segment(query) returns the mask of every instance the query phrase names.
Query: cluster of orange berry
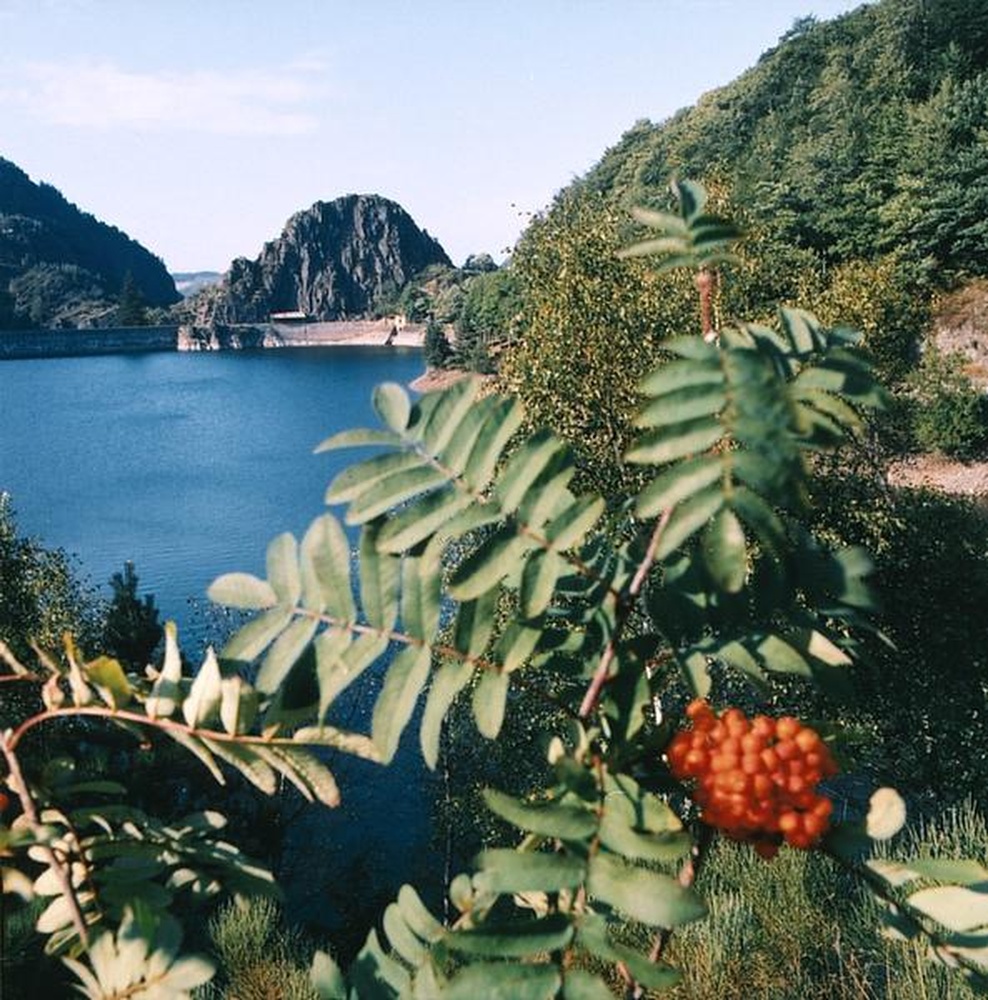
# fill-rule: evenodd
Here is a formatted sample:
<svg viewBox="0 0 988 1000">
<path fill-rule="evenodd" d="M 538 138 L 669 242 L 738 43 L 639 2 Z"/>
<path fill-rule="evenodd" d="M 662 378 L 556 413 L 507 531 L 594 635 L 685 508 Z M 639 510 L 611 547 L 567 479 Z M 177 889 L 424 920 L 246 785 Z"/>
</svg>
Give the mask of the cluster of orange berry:
<svg viewBox="0 0 988 1000">
<path fill-rule="evenodd" d="M 740 708 L 728 708 L 718 716 L 704 699 L 696 699 L 685 710 L 691 725 L 674 736 L 666 751 L 671 772 L 676 779 L 696 781 L 693 796 L 701 811 L 701 819 L 734 839 L 751 841 L 760 855 L 769 858 L 775 855 L 782 840 L 794 847 L 808 849 L 817 843 L 828 827 L 833 803 L 815 789 L 820 780 L 838 773 L 833 758 L 817 732 L 789 716 L 774 719 L 761 714 L 750 720 Z"/>
</svg>

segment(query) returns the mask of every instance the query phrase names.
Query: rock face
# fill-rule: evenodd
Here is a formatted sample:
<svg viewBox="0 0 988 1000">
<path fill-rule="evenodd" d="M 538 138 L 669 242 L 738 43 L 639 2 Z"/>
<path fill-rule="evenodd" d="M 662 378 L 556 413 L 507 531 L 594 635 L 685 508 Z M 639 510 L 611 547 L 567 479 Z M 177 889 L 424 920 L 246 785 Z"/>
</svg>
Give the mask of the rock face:
<svg viewBox="0 0 988 1000">
<path fill-rule="evenodd" d="M 393 298 L 413 276 L 431 264 L 451 264 L 441 245 L 417 226 L 402 207 L 378 195 L 348 195 L 329 202 L 320 202 L 290 218 L 279 238 L 266 244 L 254 262 L 242 257 L 234 260 L 218 294 L 208 296 L 196 321 L 226 324 L 266 322 L 273 313 L 302 313 L 315 320 L 349 319 L 368 315 L 389 296 Z"/>
<path fill-rule="evenodd" d="M 0 325 L 97 325 L 111 318 L 128 274 L 147 306 L 168 306 L 180 298 L 162 261 L 124 233 L 83 212 L 49 184 L 35 184 L 21 169 L 0 157 Z"/>
</svg>

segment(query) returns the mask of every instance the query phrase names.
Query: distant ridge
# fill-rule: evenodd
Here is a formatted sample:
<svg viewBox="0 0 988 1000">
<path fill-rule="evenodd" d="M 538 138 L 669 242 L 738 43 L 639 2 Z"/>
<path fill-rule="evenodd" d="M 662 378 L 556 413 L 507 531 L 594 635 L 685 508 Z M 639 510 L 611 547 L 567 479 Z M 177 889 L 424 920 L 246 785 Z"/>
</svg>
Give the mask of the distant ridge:
<svg viewBox="0 0 988 1000">
<path fill-rule="evenodd" d="M 0 158 L 0 327 L 105 325 L 112 322 L 125 284 L 129 280 L 145 305 L 167 307 L 180 298 L 162 261 L 124 233 L 80 210 L 51 185 L 34 183 L 26 173 L 10 161 Z"/>
<path fill-rule="evenodd" d="M 373 315 L 382 303 L 393 298 L 418 273 L 433 264 L 452 265 L 441 245 L 417 225 L 399 204 L 375 194 L 350 194 L 328 202 L 319 202 L 289 218 L 280 237 L 265 244 L 257 259 L 237 258 L 218 288 L 206 289 L 194 303 L 195 323 L 201 325 L 265 322 L 273 313 L 297 313 L 315 320 L 354 319 Z"/>
</svg>

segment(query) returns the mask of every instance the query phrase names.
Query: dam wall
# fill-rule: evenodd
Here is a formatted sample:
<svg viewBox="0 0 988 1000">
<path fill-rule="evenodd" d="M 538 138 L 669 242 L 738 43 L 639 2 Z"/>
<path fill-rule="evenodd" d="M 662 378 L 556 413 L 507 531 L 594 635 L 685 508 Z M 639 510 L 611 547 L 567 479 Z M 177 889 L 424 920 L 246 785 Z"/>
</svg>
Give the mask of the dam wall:
<svg viewBox="0 0 988 1000">
<path fill-rule="evenodd" d="M 81 356 L 103 354 L 163 352 L 178 350 L 178 325 L 164 326 L 79 329 L 40 329 L 13 331 L 0 331 L 0 360 L 14 359 Z"/>
<path fill-rule="evenodd" d="M 167 326 L 78 329 L 40 329 L 0 332 L 0 360 L 13 359 L 80 356 L 102 354 L 346 346 L 423 347 L 424 324 L 410 324 L 398 326 L 387 320 L 335 321 L 288 324 L 274 323 L 231 326 L 200 327 L 171 325 Z"/>
</svg>

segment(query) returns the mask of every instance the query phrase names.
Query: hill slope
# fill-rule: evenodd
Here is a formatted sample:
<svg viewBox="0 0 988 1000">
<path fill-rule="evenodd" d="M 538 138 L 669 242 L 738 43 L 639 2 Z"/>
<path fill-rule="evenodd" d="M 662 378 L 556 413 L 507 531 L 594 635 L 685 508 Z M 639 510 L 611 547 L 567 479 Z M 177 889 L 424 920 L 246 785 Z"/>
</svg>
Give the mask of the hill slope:
<svg viewBox="0 0 988 1000">
<path fill-rule="evenodd" d="M 988 5 L 982 0 L 884 0 L 825 23 L 804 18 L 748 72 L 662 124 L 638 122 L 578 184 L 626 203 L 658 201 L 672 173 L 725 182 L 735 199 L 785 241 L 814 251 L 830 262 L 872 257 L 895 249 L 957 273 L 988 274 Z"/>
<path fill-rule="evenodd" d="M 111 317 L 128 275 L 147 306 L 168 306 L 180 298 L 162 261 L 124 233 L 80 210 L 51 185 L 34 183 L 20 168 L 0 157 L 0 327 L 35 324 L 84 325 Z"/>
<path fill-rule="evenodd" d="M 420 230 L 401 206 L 380 196 L 351 194 L 329 202 L 319 202 L 289 218 L 280 237 L 266 244 L 256 260 L 235 259 L 220 286 L 206 291 L 196 302 L 197 323 L 249 323 L 266 321 L 272 312 L 300 312 L 320 321 L 368 316 L 380 302 L 394 298 L 415 275 L 431 265 L 451 265 L 445 251 L 427 232 Z"/>
</svg>

